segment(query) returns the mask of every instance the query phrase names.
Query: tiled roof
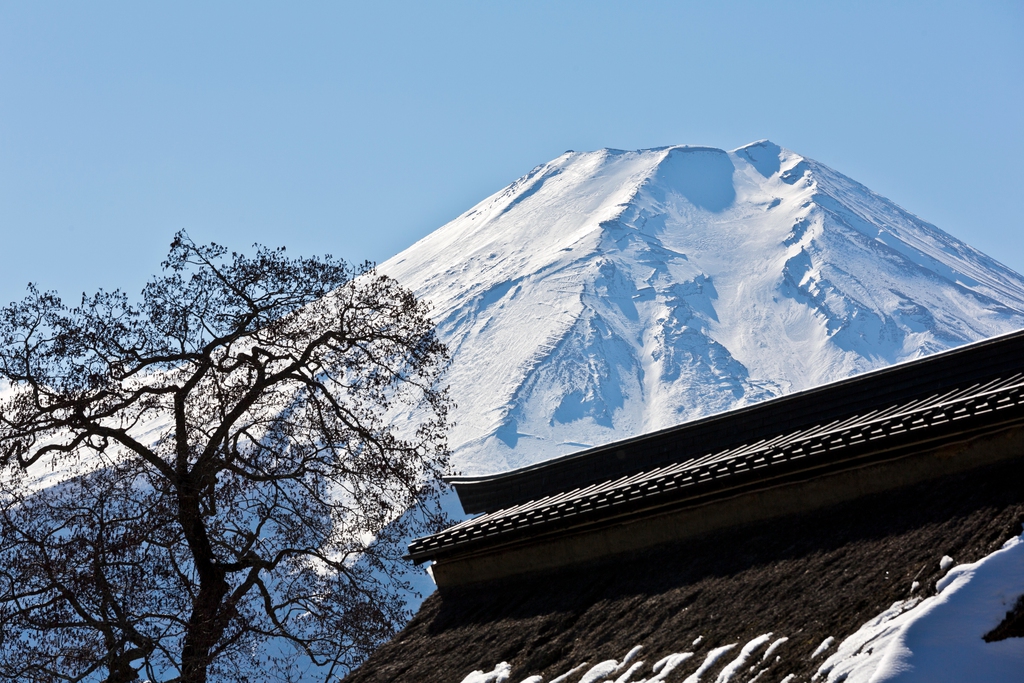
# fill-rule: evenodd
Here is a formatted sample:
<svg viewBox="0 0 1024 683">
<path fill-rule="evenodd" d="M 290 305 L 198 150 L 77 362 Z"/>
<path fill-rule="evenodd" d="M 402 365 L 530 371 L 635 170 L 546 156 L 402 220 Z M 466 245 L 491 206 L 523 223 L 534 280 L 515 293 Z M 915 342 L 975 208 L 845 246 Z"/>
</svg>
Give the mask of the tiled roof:
<svg viewBox="0 0 1024 683">
<path fill-rule="evenodd" d="M 777 432 L 772 436 L 669 463 L 516 504 L 461 523 L 435 535 L 412 541 L 408 555 L 417 561 L 460 555 L 560 533 L 692 505 L 783 482 L 899 456 L 907 448 L 1024 422 L 1024 374 L 1019 367 L 1004 368 L 1004 372 L 976 382 L 937 391 L 811 425 Z M 834 385 L 829 391 L 842 392 L 848 385 Z M 929 363 L 918 363 L 919 372 L 928 372 Z M 743 419 L 742 410 L 732 418 L 727 414 L 719 419 Z"/>
</svg>

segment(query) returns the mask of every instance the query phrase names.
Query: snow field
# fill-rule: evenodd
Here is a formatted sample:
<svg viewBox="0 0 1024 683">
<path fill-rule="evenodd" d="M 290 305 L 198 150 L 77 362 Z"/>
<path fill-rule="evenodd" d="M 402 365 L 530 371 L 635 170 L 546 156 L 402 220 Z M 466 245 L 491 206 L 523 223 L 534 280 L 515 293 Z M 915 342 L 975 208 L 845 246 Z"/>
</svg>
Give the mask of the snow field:
<svg viewBox="0 0 1024 683">
<path fill-rule="evenodd" d="M 703 147 L 678 146 L 630 152 L 614 150 L 567 153 L 537 168 L 379 267 L 432 303 L 440 334 L 454 352 L 449 381 L 457 405 L 451 437 L 455 468 L 468 475 L 498 472 L 665 427 L 1024 327 L 1024 278 L 830 168 L 763 140 L 729 152 Z"/>
</svg>

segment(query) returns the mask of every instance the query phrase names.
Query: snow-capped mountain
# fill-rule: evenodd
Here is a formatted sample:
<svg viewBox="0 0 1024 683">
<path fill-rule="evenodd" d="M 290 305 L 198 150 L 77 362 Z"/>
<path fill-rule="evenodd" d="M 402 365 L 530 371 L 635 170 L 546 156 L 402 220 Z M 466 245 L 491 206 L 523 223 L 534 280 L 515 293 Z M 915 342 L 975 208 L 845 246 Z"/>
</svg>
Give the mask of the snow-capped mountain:
<svg viewBox="0 0 1024 683">
<path fill-rule="evenodd" d="M 379 267 L 434 305 L 434 318 L 454 357 L 448 380 L 458 407 L 451 439 L 455 467 L 468 475 L 496 472 L 693 419 L 1024 327 L 1024 278 L 838 172 L 765 140 L 729 152 L 706 147 L 678 146 L 636 151 L 568 152 L 540 166 Z"/>
</svg>

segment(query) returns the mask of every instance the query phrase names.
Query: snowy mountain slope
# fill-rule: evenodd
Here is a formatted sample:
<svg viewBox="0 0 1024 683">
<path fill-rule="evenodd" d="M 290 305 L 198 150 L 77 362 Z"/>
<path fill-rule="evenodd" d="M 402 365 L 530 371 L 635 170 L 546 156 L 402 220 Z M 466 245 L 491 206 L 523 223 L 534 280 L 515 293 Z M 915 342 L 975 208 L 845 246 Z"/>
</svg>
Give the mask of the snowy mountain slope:
<svg viewBox="0 0 1024 683">
<path fill-rule="evenodd" d="M 454 352 L 448 381 L 459 406 L 451 439 L 457 469 L 469 474 L 504 470 L 798 390 L 1024 326 L 1024 278 L 830 168 L 763 140 L 733 151 L 683 146 L 636 151 L 569 152 L 539 167 L 379 267 L 432 302 L 440 332 Z"/>
</svg>

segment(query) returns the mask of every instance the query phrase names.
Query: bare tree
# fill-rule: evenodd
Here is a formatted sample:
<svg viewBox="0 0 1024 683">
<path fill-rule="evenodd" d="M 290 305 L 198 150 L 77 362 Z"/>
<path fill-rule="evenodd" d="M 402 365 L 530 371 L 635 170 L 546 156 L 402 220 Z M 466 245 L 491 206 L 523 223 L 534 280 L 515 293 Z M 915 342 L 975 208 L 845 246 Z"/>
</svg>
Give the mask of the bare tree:
<svg viewBox="0 0 1024 683">
<path fill-rule="evenodd" d="M 6 381 L 0 411 L 0 680 L 37 681 L 229 681 L 340 677 L 404 622 L 401 539 L 439 528 L 438 485 L 449 461 L 445 438 L 449 399 L 436 383 L 447 362 L 447 350 L 436 338 L 424 304 L 386 276 L 330 258 L 289 259 L 281 249 L 260 248 L 252 259 L 215 245 L 199 246 L 179 232 L 160 275 L 149 282 L 136 306 L 121 292 L 100 292 L 70 310 L 53 294 L 30 287 L 28 298 L 0 310 L 0 379 Z"/>
</svg>

